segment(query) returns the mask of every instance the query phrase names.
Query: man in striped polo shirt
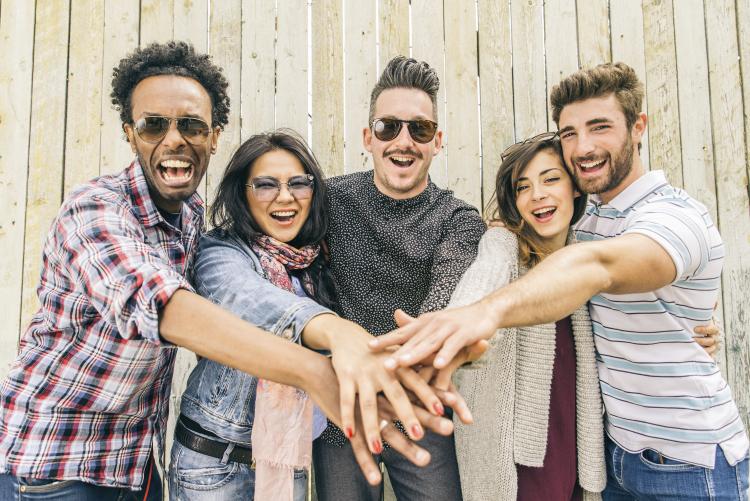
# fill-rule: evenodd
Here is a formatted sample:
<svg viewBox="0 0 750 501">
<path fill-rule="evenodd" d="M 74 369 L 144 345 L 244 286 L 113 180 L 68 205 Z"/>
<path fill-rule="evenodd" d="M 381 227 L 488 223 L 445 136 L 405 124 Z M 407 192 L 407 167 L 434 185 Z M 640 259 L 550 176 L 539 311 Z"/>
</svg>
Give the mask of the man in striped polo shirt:
<svg viewBox="0 0 750 501">
<path fill-rule="evenodd" d="M 580 243 L 556 252 L 519 280 L 467 307 L 423 316 L 375 343 L 378 347 L 406 341 L 389 364 L 409 365 L 438 350 L 435 367 L 443 367 L 458 348 L 492 336 L 498 328 L 545 323 L 562 318 L 589 299 L 598 357 L 599 374 L 606 413 L 608 483 L 604 499 L 748 499 L 748 437 L 729 388 L 711 357 L 692 340 L 692 329 L 709 321 L 718 293 L 724 250 L 722 240 L 705 207 L 680 189 L 670 186 L 661 171 L 647 172 L 640 157 L 640 144 L 648 119 L 641 111 L 643 87 L 632 68 L 618 62 L 580 71 L 564 79 L 551 92 L 553 117 L 559 128 L 564 159 L 581 190 L 592 195 L 587 212 L 575 229 Z"/>
</svg>

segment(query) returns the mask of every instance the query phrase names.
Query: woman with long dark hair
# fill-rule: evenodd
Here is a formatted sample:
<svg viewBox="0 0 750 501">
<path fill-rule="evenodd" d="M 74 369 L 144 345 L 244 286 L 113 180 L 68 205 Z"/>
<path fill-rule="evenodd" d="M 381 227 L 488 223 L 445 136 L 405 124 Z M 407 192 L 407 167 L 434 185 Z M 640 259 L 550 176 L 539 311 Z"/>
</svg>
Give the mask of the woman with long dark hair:
<svg viewBox="0 0 750 501">
<path fill-rule="evenodd" d="M 280 130 L 250 137 L 233 156 L 220 183 L 210 214 L 213 230 L 202 236 L 192 278 L 197 292 L 264 329 L 315 350 L 330 350 L 341 389 L 343 415 L 347 401 L 359 397 L 364 417 L 366 402 L 382 390 L 402 421 L 430 426 L 423 410 L 412 408 L 404 389 L 409 389 L 420 395 L 425 406 L 439 399 L 413 370 L 394 374 L 385 370 L 382 355 L 372 354 L 366 344 L 372 337 L 360 327 L 331 313 L 337 301 L 336 286 L 326 263 L 323 241 L 327 229 L 326 190 L 322 172 L 304 140 L 292 131 Z M 203 358 L 190 375 L 181 402 L 169 474 L 171 499 L 185 500 L 250 499 L 305 500 L 313 439 L 321 434 L 327 421 L 302 390 L 258 378 Z M 393 440 L 403 439 L 386 418 L 379 425 L 397 435 Z M 372 451 L 381 436 L 370 437 L 366 425 L 365 430 Z M 422 451 L 421 465 L 429 461 L 429 455 Z M 354 433 L 353 427 L 345 430 L 350 439 Z M 378 431 L 377 417 L 371 427 Z"/>
</svg>

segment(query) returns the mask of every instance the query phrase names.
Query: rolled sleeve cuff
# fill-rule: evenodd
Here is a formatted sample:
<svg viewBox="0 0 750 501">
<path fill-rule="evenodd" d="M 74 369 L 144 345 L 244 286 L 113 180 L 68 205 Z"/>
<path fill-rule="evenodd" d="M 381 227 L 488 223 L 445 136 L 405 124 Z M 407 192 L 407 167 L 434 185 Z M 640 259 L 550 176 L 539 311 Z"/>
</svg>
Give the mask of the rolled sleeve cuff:
<svg viewBox="0 0 750 501">
<path fill-rule="evenodd" d="M 134 312 L 127 316 L 125 328 L 119 331 L 126 334 L 122 337 L 130 339 L 144 339 L 157 345 L 174 346 L 159 335 L 159 314 L 177 290 L 183 289 L 191 292 L 195 292 L 190 283 L 183 277 L 175 273 L 156 273 L 143 287 Z"/>
<path fill-rule="evenodd" d="M 300 300 L 292 306 L 271 326 L 270 331 L 274 334 L 285 338 L 297 344 L 301 344 L 302 332 L 310 320 L 315 317 L 322 314 L 335 314 L 330 310 L 310 300 Z"/>
</svg>

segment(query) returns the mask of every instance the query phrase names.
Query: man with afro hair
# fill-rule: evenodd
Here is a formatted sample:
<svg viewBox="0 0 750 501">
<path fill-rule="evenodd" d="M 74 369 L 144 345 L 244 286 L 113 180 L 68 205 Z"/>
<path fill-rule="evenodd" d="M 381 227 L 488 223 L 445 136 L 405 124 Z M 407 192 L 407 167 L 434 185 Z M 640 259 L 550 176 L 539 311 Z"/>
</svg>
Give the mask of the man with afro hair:
<svg viewBox="0 0 750 501">
<path fill-rule="evenodd" d="M 170 390 L 177 345 L 223 364 L 306 390 L 326 414 L 341 424 L 337 380 L 328 358 L 251 325 L 194 293 L 187 278 L 203 227 L 203 203 L 196 192 L 229 114 L 228 82 L 208 55 L 198 54 L 188 43 L 172 42 L 140 48 L 121 60 L 113 75 L 112 102 L 121 114 L 122 126 L 136 159 L 119 174 L 96 178 L 74 190 L 63 203 L 44 244 L 39 296 L 41 306 L 20 342 L 19 353 L 0 389 L 0 500 L 43 493 L 46 499 L 162 499 L 161 484 L 153 462 L 153 449 L 163 451 Z M 379 482 L 380 475 L 366 447 L 360 425 L 352 441 L 367 477 Z M 421 450 L 404 440 L 405 454 L 414 459 Z"/>
</svg>

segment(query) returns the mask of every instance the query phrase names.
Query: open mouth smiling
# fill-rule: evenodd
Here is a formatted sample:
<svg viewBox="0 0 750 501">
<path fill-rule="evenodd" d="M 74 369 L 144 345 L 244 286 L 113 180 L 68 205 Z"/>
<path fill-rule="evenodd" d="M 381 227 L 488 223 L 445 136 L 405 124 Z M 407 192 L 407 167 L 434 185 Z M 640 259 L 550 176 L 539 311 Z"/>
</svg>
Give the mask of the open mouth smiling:
<svg viewBox="0 0 750 501">
<path fill-rule="evenodd" d="M 578 168 L 584 173 L 589 173 L 597 171 L 605 165 L 606 159 L 596 160 L 583 161 L 577 162 Z"/>
<path fill-rule="evenodd" d="M 281 211 L 274 211 L 269 214 L 273 219 L 281 224 L 291 224 L 296 216 L 297 212 L 296 210 L 285 210 Z"/>
<path fill-rule="evenodd" d="M 542 222 L 546 222 L 552 219 L 553 216 L 557 209 L 556 207 L 549 206 L 551 207 L 545 207 L 533 210 L 532 214 L 537 221 Z"/>
<path fill-rule="evenodd" d="M 399 155 L 390 155 L 388 157 L 391 162 L 398 167 L 402 167 L 403 168 L 411 166 L 414 163 L 415 159 L 414 157 Z"/>
<path fill-rule="evenodd" d="M 169 159 L 161 162 L 158 167 L 158 170 L 162 178 L 167 185 L 181 185 L 190 181 L 193 175 L 194 169 L 193 164 L 187 161 L 175 159 Z"/>
</svg>

